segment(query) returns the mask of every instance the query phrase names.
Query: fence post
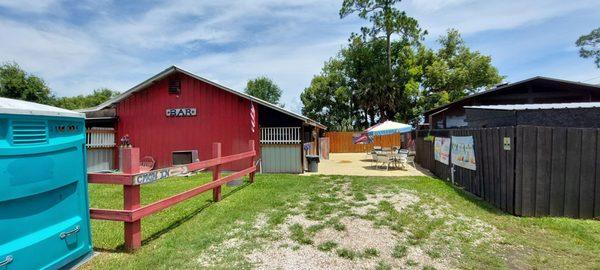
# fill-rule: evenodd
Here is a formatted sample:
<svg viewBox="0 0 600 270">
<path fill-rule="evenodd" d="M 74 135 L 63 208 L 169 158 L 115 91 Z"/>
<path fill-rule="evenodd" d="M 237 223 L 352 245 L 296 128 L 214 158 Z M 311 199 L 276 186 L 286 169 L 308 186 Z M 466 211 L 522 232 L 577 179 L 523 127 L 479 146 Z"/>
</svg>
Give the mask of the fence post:
<svg viewBox="0 0 600 270">
<path fill-rule="evenodd" d="M 124 222 L 124 229 L 125 247 L 127 251 L 133 251 L 141 247 L 141 220 L 130 222 Z M 121 148 L 121 154 L 122 166 L 121 171 L 125 174 L 135 174 L 140 172 L 139 156 L 140 156 L 139 148 Z M 141 207 L 140 185 L 124 185 L 124 210 L 133 210 Z"/>
<path fill-rule="evenodd" d="M 221 143 L 213 143 L 212 148 L 212 157 L 215 158 L 220 158 L 221 156 Z M 220 186 L 213 188 L 213 201 L 217 202 L 221 200 L 222 197 L 221 192 L 221 186 Z M 212 168 L 212 172 L 213 176 L 212 177 L 213 181 L 219 180 L 220 176 L 220 165 L 218 164 Z"/>
<path fill-rule="evenodd" d="M 255 142 L 254 140 L 250 140 L 249 143 L 250 151 L 254 150 L 255 152 Z M 249 174 L 249 182 L 252 183 L 254 182 L 255 171 L 254 171 Z M 254 160 L 255 160 L 254 156 L 250 158 L 250 167 L 254 166 Z"/>
</svg>

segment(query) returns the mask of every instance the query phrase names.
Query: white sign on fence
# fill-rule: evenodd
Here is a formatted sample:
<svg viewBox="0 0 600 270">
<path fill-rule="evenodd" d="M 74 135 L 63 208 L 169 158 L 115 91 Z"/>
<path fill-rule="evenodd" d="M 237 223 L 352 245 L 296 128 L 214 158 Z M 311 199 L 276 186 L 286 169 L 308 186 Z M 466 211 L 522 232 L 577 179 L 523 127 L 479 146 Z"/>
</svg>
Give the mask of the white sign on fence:
<svg viewBox="0 0 600 270">
<path fill-rule="evenodd" d="M 452 145 L 451 154 L 452 164 L 465 168 L 472 170 L 476 170 L 476 165 L 474 149 L 473 136 L 452 136 Z"/>
<path fill-rule="evenodd" d="M 449 164 L 450 142 L 450 138 L 440 137 L 435 137 L 434 144 L 434 159 L 443 163 L 447 165 Z"/>
</svg>

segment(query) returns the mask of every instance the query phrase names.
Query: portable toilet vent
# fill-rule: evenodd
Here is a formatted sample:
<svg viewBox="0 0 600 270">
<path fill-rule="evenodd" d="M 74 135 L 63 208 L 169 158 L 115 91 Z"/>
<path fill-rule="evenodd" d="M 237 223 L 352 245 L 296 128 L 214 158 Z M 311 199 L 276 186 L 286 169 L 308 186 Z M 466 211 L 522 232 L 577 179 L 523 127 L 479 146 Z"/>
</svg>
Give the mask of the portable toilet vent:
<svg viewBox="0 0 600 270">
<path fill-rule="evenodd" d="M 54 269 L 73 266 L 92 253 L 86 171 L 84 115 L 76 112 L 29 102 L 0 98 L 0 269 Z"/>
</svg>

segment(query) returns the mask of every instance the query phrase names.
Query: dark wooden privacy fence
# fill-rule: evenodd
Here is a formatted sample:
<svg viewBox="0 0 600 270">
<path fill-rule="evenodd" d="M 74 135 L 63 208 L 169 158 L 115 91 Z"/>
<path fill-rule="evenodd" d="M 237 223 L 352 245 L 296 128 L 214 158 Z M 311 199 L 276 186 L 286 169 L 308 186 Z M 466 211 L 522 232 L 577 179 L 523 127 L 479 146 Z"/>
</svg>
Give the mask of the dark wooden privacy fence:
<svg viewBox="0 0 600 270">
<path fill-rule="evenodd" d="M 423 167 L 428 169 L 437 176 L 453 183 L 478 196 L 505 211 L 520 216 L 562 216 L 578 218 L 589 218 L 600 217 L 600 129 L 522 126 L 512 127 L 459 130 L 443 130 L 419 131 L 416 139 L 417 153 L 416 161 Z M 444 164 L 433 159 L 433 142 L 425 139 L 427 135 L 444 137 L 457 136 L 473 136 L 476 160 L 476 170 L 474 171 L 455 166 Z M 504 138 L 510 138 L 510 149 L 504 149 Z"/>
</svg>

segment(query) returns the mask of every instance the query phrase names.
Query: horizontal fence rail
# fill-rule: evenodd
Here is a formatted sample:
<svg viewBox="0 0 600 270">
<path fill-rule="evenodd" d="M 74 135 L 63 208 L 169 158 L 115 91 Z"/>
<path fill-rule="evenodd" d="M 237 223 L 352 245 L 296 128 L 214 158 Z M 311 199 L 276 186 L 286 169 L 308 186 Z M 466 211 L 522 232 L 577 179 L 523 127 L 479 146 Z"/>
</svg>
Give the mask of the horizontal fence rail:
<svg viewBox="0 0 600 270">
<path fill-rule="evenodd" d="M 111 184 L 124 185 L 124 210 L 90 208 L 90 215 L 92 219 L 116 221 L 124 222 L 125 229 L 124 236 L 126 249 L 130 251 L 141 248 L 141 219 L 210 190 L 213 190 L 213 199 L 216 203 L 221 200 L 221 186 L 249 174 L 250 183 L 254 181 L 254 175 L 257 169 L 254 163 L 256 153 L 254 141 L 249 141 L 249 151 L 227 156 L 221 156 L 221 143 L 213 143 L 213 158 L 203 161 L 140 173 L 139 166 L 139 148 L 123 148 L 123 163 L 122 173 L 115 174 L 103 173 L 88 173 L 88 182 L 98 184 Z M 140 186 L 171 177 L 207 168 L 211 168 L 213 176 L 213 181 L 200 186 L 155 202 L 142 206 L 141 199 Z M 244 159 L 249 159 L 249 168 L 221 177 L 221 165 Z"/>
<path fill-rule="evenodd" d="M 437 176 L 448 181 L 485 200 L 506 212 L 520 216 L 560 216 L 576 218 L 600 218 L 600 129 L 524 126 L 476 129 L 418 131 L 416 143 L 417 151 L 416 162 Z M 434 143 L 432 138 L 436 136 L 442 137 L 461 136 L 473 136 L 476 165 L 475 171 L 442 163 L 434 159 Z"/>
<path fill-rule="evenodd" d="M 300 131 L 300 127 L 262 127 L 261 130 L 261 137 L 260 142 L 263 144 L 298 144 L 301 142 Z"/>
<path fill-rule="evenodd" d="M 112 128 L 92 128 L 86 130 L 86 148 L 111 148 L 116 145 L 115 138 L 115 130 Z"/>
</svg>

